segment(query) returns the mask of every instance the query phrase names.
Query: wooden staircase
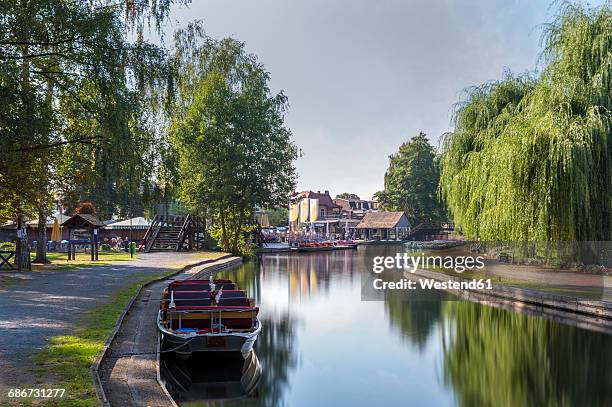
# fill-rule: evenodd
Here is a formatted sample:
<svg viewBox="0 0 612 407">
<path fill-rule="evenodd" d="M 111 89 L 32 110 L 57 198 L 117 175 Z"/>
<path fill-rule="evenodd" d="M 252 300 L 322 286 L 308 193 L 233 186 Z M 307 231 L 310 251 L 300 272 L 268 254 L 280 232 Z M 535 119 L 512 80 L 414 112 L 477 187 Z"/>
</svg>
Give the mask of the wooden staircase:
<svg viewBox="0 0 612 407">
<path fill-rule="evenodd" d="M 146 233 L 144 238 L 145 244 L 145 252 L 173 251 L 190 250 L 194 249 L 199 250 L 201 246 L 201 228 L 204 224 L 199 217 L 188 215 L 184 216 L 166 215 L 157 215 Z"/>
</svg>

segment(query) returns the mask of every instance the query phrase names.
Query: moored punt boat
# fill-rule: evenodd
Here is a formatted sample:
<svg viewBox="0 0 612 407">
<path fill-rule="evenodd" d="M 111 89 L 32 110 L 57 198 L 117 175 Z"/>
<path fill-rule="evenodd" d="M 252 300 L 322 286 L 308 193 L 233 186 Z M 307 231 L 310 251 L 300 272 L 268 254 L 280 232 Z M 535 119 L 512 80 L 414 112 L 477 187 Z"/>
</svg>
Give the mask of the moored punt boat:
<svg viewBox="0 0 612 407">
<path fill-rule="evenodd" d="M 297 248 L 297 251 L 302 252 L 315 252 L 324 251 L 339 250 L 356 249 L 358 245 L 358 242 L 348 241 L 339 241 L 333 242 L 327 241 L 329 242 L 300 242 Z"/>
<path fill-rule="evenodd" d="M 344 248 L 357 249 L 359 243 L 354 241 L 348 240 L 339 240 L 341 241 L 337 241 L 336 244 L 335 244 L 337 248 L 341 247 Z"/>
<path fill-rule="evenodd" d="M 330 242 L 303 242 L 298 244 L 297 250 L 300 252 L 309 252 L 328 251 L 335 250 L 334 244 Z"/>
<path fill-rule="evenodd" d="M 186 280 L 172 282 L 163 293 L 157 320 L 158 328 L 162 335 L 162 350 L 169 351 L 187 359 L 194 352 L 220 351 L 241 352 L 245 358 L 252 348 L 262 326 L 257 316 L 259 309 L 255 305 L 253 299 L 247 297 L 245 291 L 237 290 L 235 284 L 229 280 Z"/>
</svg>

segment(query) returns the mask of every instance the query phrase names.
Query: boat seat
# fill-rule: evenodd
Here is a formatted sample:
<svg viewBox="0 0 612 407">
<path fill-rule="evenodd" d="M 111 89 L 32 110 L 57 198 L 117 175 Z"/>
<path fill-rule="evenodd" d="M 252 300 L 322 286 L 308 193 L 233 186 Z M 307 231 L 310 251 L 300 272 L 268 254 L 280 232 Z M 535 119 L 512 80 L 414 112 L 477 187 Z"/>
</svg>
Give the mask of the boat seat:
<svg viewBox="0 0 612 407">
<path fill-rule="evenodd" d="M 213 303 L 212 302 L 210 298 L 200 298 L 202 299 L 194 298 L 183 298 L 185 299 L 177 298 L 175 296 L 174 300 L 175 304 L 177 307 L 182 306 L 180 307 L 201 306 L 209 306 Z"/>
<path fill-rule="evenodd" d="M 180 306 L 186 307 L 193 306 L 207 306 L 212 304 L 212 301 L 210 297 L 210 291 L 174 291 L 174 303 L 177 307 Z M 170 294 L 168 294 L 165 299 L 166 304 L 170 303 Z"/>
<path fill-rule="evenodd" d="M 223 290 L 221 294 L 221 298 L 246 298 L 246 291 L 242 290 Z"/>
<path fill-rule="evenodd" d="M 254 322 L 254 318 L 258 315 L 259 307 L 253 307 L 246 311 L 239 312 L 231 310 L 232 308 L 243 310 L 245 307 L 237 306 L 235 307 L 229 307 L 223 310 L 221 318 L 222 324 L 231 329 L 252 329 Z M 189 307 L 177 305 L 177 310 L 190 310 L 195 312 L 191 314 L 183 314 L 181 320 L 181 326 L 187 328 L 209 328 L 211 323 L 210 319 L 211 314 L 205 311 L 214 310 L 218 307 L 210 306 L 197 306 Z M 173 329 L 178 329 L 178 315 L 172 315 L 171 325 Z M 214 323 L 218 321 L 218 314 L 214 313 L 213 318 Z M 198 309 L 204 312 L 200 313 L 196 312 Z"/>
<path fill-rule="evenodd" d="M 208 282 L 203 283 L 180 285 L 174 286 L 170 285 L 168 288 L 168 291 L 172 290 L 177 291 L 186 291 L 201 290 L 210 291 L 210 286 Z M 216 283 L 215 289 L 231 290 L 235 290 L 237 286 L 233 283 L 229 283 L 225 282 L 226 283 Z"/>
<path fill-rule="evenodd" d="M 209 285 L 211 281 L 207 280 L 184 280 L 180 281 L 174 281 L 169 284 L 169 287 L 172 288 L 181 286 L 181 287 L 185 286 L 198 285 Z M 218 280 L 213 280 L 215 284 L 232 284 L 234 283 L 230 280 L 224 279 L 216 279 Z"/>
<path fill-rule="evenodd" d="M 197 299 L 204 298 L 210 298 L 210 291 L 204 290 L 195 290 L 193 291 L 174 291 L 174 299 L 199 298 Z M 166 298 L 170 299 L 170 294 L 169 292 Z"/>
<path fill-rule="evenodd" d="M 222 297 L 217 303 L 218 306 L 233 306 L 248 307 L 250 306 L 250 302 L 248 298 L 244 297 L 245 298 L 226 298 Z"/>
</svg>

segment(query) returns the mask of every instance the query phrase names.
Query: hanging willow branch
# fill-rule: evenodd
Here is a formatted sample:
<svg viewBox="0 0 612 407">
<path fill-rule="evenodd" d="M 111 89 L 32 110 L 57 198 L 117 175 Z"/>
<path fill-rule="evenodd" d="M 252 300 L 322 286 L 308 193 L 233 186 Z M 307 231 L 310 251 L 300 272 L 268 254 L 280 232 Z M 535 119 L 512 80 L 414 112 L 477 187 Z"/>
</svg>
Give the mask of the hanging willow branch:
<svg viewBox="0 0 612 407">
<path fill-rule="evenodd" d="M 468 237 L 489 240 L 612 240 L 612 219 L 612 10 L 609 5 L 591 10 L 565 3 L 558 18 L 546 27 L 543 38 L 544 50 L 542 57 L 544 68 L 540 76 L 506 74 L 502 80 L 467 89 L 467 101 L 457 106 L 454 132 L 444 135 L 440 191 L 454 217 L 456 224 Z"/>
</svg>

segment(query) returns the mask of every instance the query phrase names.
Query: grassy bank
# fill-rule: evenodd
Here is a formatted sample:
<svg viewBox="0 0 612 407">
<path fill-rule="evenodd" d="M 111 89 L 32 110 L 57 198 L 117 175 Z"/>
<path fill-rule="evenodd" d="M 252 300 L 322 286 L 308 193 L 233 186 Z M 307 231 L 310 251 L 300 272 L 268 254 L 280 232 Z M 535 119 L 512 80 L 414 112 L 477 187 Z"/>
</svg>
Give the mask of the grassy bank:
<svg viewBox="0 0 612 407">
<path fill-rule="evenodd" d="M 99 252 L 99 260 L 92 262 L 90 253 L 76 253 L 76 259 L 68 261 L 67 253 L 63 253 L 51 252 L 47 253 L 48 264 L 38 264 L 32 263 L 32 271 L 68 271 L 102 265 L 107 265 L 119 261 L 128 261 L 132 260 L 129 253 L 112 251 L 110 252 Z M 34 258 L 36 254 L 32 253 L 32 261 Z M 137 259 L 137 254 L 133 258 Z"/>
<path fill-rule="evenodd" d="M 32 357 L 37 366 L 36 372 L 42 382 L 54 384 L 49 387 L 66 389 L 65 397 L 61 400 L 50 400 L 46 405 L 61 406 L 97 406 L 98 402 L 90 371 L 90 367 L 94 359 L 103 346 L 108 336 L 114 327 L 119 317 L 140 284 L 174 273 L 175 270 L 148 276 L 130 284 L 114 295 L 109 303 L 95 308 L 90 311 L 77 323 L 78 327 L 69 335 L 55 336 L 50 339 L 50 344 Z"/>
</svg>

